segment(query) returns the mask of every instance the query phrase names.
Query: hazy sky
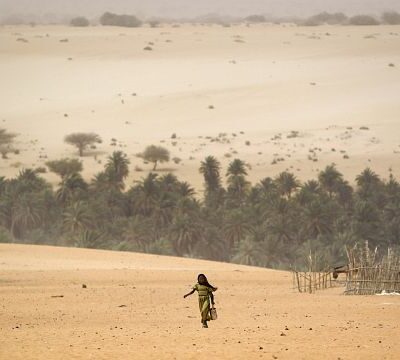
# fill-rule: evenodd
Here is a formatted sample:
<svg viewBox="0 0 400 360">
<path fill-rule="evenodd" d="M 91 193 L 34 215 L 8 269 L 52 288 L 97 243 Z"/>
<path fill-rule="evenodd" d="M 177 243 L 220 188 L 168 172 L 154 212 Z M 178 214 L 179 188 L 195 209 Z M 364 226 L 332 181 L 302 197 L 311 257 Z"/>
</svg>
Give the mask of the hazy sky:
<svg viewBox="0 0 400 360">
<path fill-rule="evenodd" d="M 190 17 L 212 13 L 217 13 L 223 15 L 241 16 L 256 13 L 268 14 L 278 16 L 301 16 L 313 14 L 322 11 L 340 11 L 348 14 L 363 13 L 376 14 L 386 10 L 393 10 L 400 11 L 400 0 L 0 0 L 0 14 L 3 18 L 12 14 L 20 14 L 42 16 L 50 13 L 58 15 L 74 15 L 97 16 L 106 11 L 110 11 L 137 14 L 141 16 Z"/>
</svg>

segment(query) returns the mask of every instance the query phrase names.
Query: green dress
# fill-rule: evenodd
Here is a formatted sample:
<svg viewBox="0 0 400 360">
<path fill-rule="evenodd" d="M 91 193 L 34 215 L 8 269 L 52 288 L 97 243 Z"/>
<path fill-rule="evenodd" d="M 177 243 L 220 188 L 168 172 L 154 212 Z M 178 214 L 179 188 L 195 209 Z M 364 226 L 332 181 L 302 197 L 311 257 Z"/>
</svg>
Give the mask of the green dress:
<svg viewBox="0 0 400 360">
<path fill-rule="evenodd" d="M 199 307 L 201 315 L 201 322 L 203 323 L 207 321 L 211 320 L 210 311 L 210 295 L 214 290 L 204 285 L 196 284 L 192 289 L 197 291 L 199 296 Z"/>
</svg>

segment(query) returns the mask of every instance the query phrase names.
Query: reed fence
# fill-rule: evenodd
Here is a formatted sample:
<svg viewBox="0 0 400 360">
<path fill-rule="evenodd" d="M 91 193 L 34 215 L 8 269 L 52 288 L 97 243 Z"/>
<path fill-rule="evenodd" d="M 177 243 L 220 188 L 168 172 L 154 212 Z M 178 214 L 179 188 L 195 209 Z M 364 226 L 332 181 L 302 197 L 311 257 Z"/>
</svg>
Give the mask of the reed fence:
<svg viewBox="0 0 400 360">
<path fill-rule="evenodd" d="M 293 289 L 297 289 L 301 293 L 315 293 L 316 290 L 320 290 L 329 288 L 334 286 L 336 282 L 332 277 L 332 272 L 328 269 L 320 271 L 317 262 L 317 258 L 316 254 L 312 254 L 311 251 L 307 259 L 307 263 L 308 271 L 298 271 L 292 268 L 293 285 Z"/>
<path fill-rule="evenodd" d="M 332 280 L 331 272 L 304 272 L 292 271 L 293 277 L 293 288 L 297 289 L 301 293 L 313 293 L 317 290 L 327 289 L 328 288 L 333 287 L 334 280 Z"/>
<path fill-rule="evenodd" d="M 325 265 L 325 270 L 321 271 L 321 267 L 317 262 L 318 255 L 310 253 L 307 259 L 307 271 L 298 271 L 292 268 L 293 284 L 293 288 L 297 290 L 301 293 L 313 293 L 317 290 L 321 290 L 339 286 L 345 286 L 344 294 L 349 295 L 372 295 L 382 293 L 396 293 L 400 294 L 400 254 L 394 252 L 393 249 L 389 248 L 386 255 L 378 259 L 377 253 L 377 249 L 372 250 L 369 248 L 368 241 L 365 241 L 362 247 L 357 244 L 352 248 L 346 247 L 348 262 L 347 266 L 342 266 L 338 268 L 330 268 Z M 346 279 L 344 282 L 336 279 L 339 272 L 346 274 Z"/>
<path fill-rule="evenodd" d="M 400 256 L 395 254 L 393 250 L 389 247 L 387 254 L 381 260 L 377 260 L 377 249 L 371 250 L 370 251 L 367 240 L 362 248 L 356 246 L 351 249 L 346 249 L 349 262 L 346 279 L 346 285 L 345 294 L 350 295 L 372 295 L 384 292 L 391 293 L 400 293 Z"/>
</svg>

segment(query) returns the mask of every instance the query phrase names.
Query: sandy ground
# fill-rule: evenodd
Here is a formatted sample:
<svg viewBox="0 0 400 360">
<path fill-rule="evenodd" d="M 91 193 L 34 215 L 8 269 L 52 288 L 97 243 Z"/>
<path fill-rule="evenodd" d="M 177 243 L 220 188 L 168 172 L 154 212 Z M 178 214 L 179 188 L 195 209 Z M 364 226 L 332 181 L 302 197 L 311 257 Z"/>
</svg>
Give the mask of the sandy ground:
<svg viewBox="0 0 400 360">
<path fill-rule="evenodd" d="M 350 181 L 367 165 L 386 178 L 390 168 L 398 178 L 400 173 L 400 27 L 396 26 L 358 27 L 303 27 L 270 25 L 220 27 L 184 25 L 180 27 L 143 28 L 135 29 L 93 27 L 82 29 L 58 26 L 0 27 L 0 94 L 2 101 L 0 112 L 0 125 L 18 134 L 20 154 L 0 163 L 0 173 L 10 176 L 16 175 L 21 168 L 42 166 L 47 159 L 76 156 L 75 150 L 62 142 L 66 134 L 78 131 L 96 131 L 105 142 L 84 158 L 85 177 L 89 179 L 104 166 L 108 154 L 117 149 L 125 151 L 131 160 L 129 183 L 144 176 L 152 168 L 134 155 L 150 144 L 162 144 L 171 151 L 171 156 L 181 158 L 181 163 L 164 164 L 161 170 L 174 172 L 200 189 L 203 181 L 198 171 L 200 161 L 207 155 L 216 155 L 225 167 L 232 158 L 239 157 L 251 164 L 250 179 L 255 181 L 288 169 L 304 180 L 313 177 L 328 164 L 335 163 Z M 288 138 L 290 131 L 299 131 L 298 137 Z M 49 173 L 46 178 L 55 183 L 59 180 Z M 150 46 L 153 51 L 144 51 L 145 46 Z M 174 132 L 178 139 L 170 139 Z M 363 125 L 369 130 L 359 130 Z"/>
<path fill-rule="evenodd" d="M 310 295 L 295 293 L 292 289 L 291 274 L 284 272 L 197 260 L 105 251 L 2 244 L 0 250 L 0 359 L 203 359 L 398 359 L 400 352 L 400 296 L 342 296 L 342 288 L 336 288 Z M 215 299 L 220 319 L 211 323 L 209 329 L 201 329 L 196 295 L 184 300 L 182 296 L 194 284 L 198 272 L 205 272 L 212 283 L 219 287 Z"/>
</svg>

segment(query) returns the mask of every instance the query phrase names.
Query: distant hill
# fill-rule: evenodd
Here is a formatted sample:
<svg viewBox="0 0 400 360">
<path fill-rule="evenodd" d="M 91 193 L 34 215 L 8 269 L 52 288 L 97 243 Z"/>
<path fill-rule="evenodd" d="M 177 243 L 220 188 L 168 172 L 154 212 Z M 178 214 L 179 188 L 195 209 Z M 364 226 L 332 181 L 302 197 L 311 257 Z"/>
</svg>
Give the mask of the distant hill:
<svg viewBox="0 0 400 360">
<path fill-rule="evenodd" d="M 17 0 L 0 0 L 0 17 L 4 19 L 12 15 L 19 15 L 35 17 L 62 18 L 66 16 L 83 15 L 95 17 L 106 11 L 111 11 L 125 13 L 134 13 L 140 16 L 190 17 L 200 16 L 209 13 L 216 13 L 221 15 L 244 16 L 256 13 L 261 13 L 276 16 L 308 16 L 323 11 L 340 11 L 351 15 L 357 13 L 365 13 L 376 14 L 388 10 L 400 11 L 400 0 L 394 0 L 217 0 L 134 0 Z"/>
</svg>

